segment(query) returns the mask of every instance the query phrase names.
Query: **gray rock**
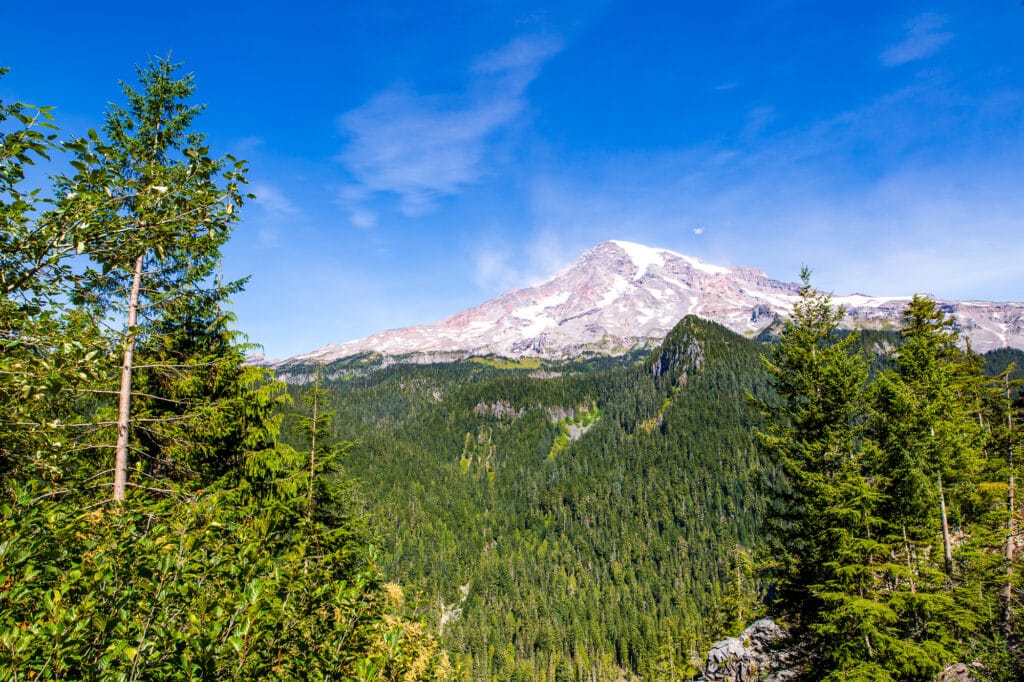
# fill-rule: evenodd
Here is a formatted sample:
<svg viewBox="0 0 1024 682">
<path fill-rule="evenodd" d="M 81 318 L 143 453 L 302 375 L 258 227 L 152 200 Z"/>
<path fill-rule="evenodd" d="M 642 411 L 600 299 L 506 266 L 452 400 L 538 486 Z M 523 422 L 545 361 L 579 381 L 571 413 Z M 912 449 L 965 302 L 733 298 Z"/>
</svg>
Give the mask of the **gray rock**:
<svg viewBox="0 0 1024 682">
<path fill-rule="evenodd" d="M 765 618 L 754 622 L 737 637 L 732 637 L 716 642 L 709 651 L 704 672 L 697 682 L 779 682 L 793 679 L 798 675 L 791 665 L 793 653 L 780 646 L 787 635 L 786 631 L 770 619 Z"/>
</svg>

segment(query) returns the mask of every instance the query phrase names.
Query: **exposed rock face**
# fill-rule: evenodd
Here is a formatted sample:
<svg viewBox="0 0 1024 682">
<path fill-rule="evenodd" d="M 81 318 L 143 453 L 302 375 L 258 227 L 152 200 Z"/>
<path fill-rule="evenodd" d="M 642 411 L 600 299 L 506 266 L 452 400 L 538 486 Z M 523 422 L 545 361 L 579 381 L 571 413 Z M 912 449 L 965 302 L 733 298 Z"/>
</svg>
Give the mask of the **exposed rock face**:
<svg viewBox="0 0 1024 682">
<path fill-rule="evenodd" d="M 481 401 L 474 407 L 473 411 L 477 416 L 489 415 L 501 418 L 517 418 L 521 416 L 525 413 L 525 408 L 515 408 L 511 403 L 506 400 L 499 400 L 492 403 L 488 403 Z"/>
<path fill-rule="evenodd" d="M 737 637 L 726 638 L 713 644 L 709 651 L 704 672 L 693 682 L 780 682 L 799 679 L 797 665 L 799 657 L 798 648 L 786 640 L 789 633 L 770 619 L 765 618 L 754 622 Z M 935 682 L 973 682 L 978 679 L 968 664 L 957 663 L 947 667 L 934 678 Z"/>
<path fill-rule="evenodd" d="M 511 357 L 569 358 L 588 352 L 615 355 L 659 343 L 678 321 L 690 313 L 714 321 L 739 333 L 755 335 L 791 310 L 800 286 L 771 279 L 758 269 L 712 265 L 693 257 L 622 241 L 607 241 L 582 254 L 575 263 L 538 286 L 510 291 L 480 305 L 434 323 L 383 332 L 360 340 L 325 347 L 276 365 L 328 362 L 370 351 L 386 356 L 410 355 L 435 361 L 489 354 Z M 1005 346 L 1024 348 L 1024 303 L 940 302 L 942 309 L 957 316 L 959 324 L 978 352 Z M 896 327 L 910 297 L 877 297 L 855 294 L 834 297 L 833 302 L 846 308 L 846 326 Z"/>
<path fill-rule="evenodd" d="M 786 631 L 770 619 L 765 618 L 754 622 L 743 631 L 740 636 L 728 638 L 713 644 L 709 652 L 704 672 L 697 682 L 729 681 L 734 682 L 772 682 L 796 679 L 797 673 L 790 665 L 791 653 L 779 648 L 786 636 Z"/>
</svg>

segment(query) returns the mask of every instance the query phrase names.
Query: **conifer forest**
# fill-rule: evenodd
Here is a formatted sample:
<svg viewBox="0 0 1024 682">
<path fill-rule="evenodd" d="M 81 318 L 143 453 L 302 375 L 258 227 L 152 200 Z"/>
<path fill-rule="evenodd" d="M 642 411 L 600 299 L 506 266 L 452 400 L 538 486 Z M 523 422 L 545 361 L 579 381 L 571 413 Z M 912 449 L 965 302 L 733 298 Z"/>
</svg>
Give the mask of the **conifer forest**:
<svg viewBox="0 0 1024 682">
<path fill-rule="evenodd" d="M 959 662 L 978 680 L 1017 680 L 1024 676 L 1021 494 L 1024 351 L 1007 348 L 977 355 L 953 318 L 931 298 L 915 295 L 893 330 L 841 330 L 842 310 L 812 285 L 808 269 L 792 314 L 753 339 L 689 315 L 654 349 L 531 364 L 490 356 L 424 364 L 382 363 L 374 354 L 288 369 L 287 383 L 245 358 L 255 350 L 234 323 L 230 300 L 247 282 L 222 279 L 220 254 L 250 199 L 247 162 L 209 149 L 191 75 L 171 60 L 154 59 L 112 96 L 101 129 L 66 140 L 51 109 L 0 101 L 0 680 L 692 680 L 701 676 L 709 646 L 766 616 L 786 628 L 796 678 L 810 680 L 930 680 Z M 49 169 L 50 185 L 32 186 L 36 168 Z"/>
</svg>

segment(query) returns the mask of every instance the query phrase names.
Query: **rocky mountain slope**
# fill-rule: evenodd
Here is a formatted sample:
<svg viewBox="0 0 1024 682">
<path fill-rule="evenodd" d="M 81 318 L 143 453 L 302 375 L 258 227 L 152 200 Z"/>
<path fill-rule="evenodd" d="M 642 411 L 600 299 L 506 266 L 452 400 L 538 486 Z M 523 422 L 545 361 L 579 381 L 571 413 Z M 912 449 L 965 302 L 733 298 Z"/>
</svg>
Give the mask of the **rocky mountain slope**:
<svg viewBox="0 0 1024 682">
<path fill-rule="evenodd" d="M 755 335 L 777 319 L 790 313 L 799 285 L 770 279 L 763 271 L 747 267 L 727 267 L 706 263 L 697 258 L 624 241 L 607 241 L 582 254 L 575 263 L 540 285 L 510 291 L 480 305 L 437 322 L 387 331 L 343 344 L 330 345 L 286 361 L 282 365 L 327 362 L 368 352 L 391 356 L 413 356 L 435 360 L 490 354 L 507 357 L 569 358 L 588 353 L 617 354 L 659 342 L 676 323 L 687 314 L 699 315 L 745 335 Z M 1006 346 L 1024 348 L 1024 303 L 1007 303 L 939 301 L 945 311 L 954 314 L 976 351 L 983 351 Z M 854 294 L 833 297 L 834 302 L 846 308 L 848 326 L 895 329 L 909 297 L 878 297 Z"/>
</svg>

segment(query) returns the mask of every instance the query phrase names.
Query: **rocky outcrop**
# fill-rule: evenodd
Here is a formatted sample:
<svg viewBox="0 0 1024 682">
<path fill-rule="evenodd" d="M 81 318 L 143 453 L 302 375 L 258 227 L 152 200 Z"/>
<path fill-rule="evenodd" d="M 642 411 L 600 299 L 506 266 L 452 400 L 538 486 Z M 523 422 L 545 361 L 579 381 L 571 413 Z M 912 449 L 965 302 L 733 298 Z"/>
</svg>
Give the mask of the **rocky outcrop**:
<svg viewBox="0 0 1024 682">
<path fill-rule="evenodd" d="M 777 682 L 796 679 L 797 673 L 793 666 L 794 653 L 785 647 L 787 631 L 770 619 L 766 618 L 754 622 L 737 637 L 732 637 L 716 642 L 709 651 L 704 672 L 697 682 Z"/>
<path fill-rule="evenodd" d="M 473 409 L 474 414 L 478 416 L 489 415 L 500 418 L 510 418 L 514 419 L 522 416 L 526 412 L 525 408 L 515 408 L 508 400 L 498 400 L 491 403 L 487 403 L 481 400 Z"/>
<path fill-rule="evenodd" d="M 726 638 L 715 643 L 710 648 L 702 675 L 692 682 L 780 682 L 798 679 L 800 674 L 797 664 L 800 659 L 799 648 L 790 639 L 786 630 L 770 619 L 766 618 L 754 622 L 737 637 Z M 962 663 L 957 663 L 949 666 L 935 677 L 933 682 L 974 682 L 979 679 L 973 666 Z"/>
</svg>

